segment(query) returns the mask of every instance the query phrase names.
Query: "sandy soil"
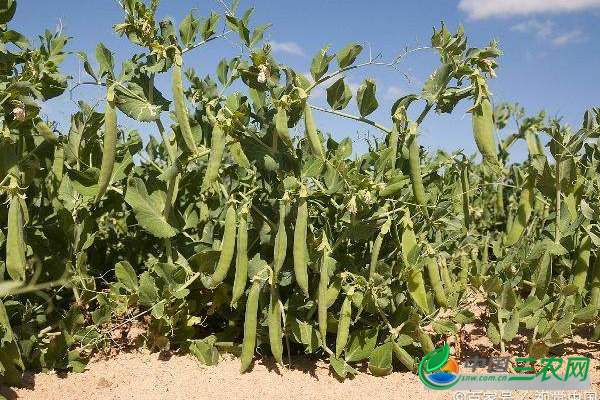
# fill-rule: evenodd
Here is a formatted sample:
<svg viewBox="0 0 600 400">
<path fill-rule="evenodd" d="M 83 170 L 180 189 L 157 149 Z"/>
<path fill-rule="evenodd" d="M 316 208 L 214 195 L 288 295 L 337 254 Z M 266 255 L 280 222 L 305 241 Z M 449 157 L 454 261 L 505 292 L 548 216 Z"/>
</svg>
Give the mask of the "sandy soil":
<svg viewBox="0 0 600 400">
<path fill-rule="evenodd" d="M 83 374 L 42 373 L 25 375 L 26 387 L 11 389 L 0 385 L 0 398 L 31 400 L 113 400 L 240 399 L 334 399 L 338 400 L 391 399 L 507 399 L 536 399 L 536 392 L 512 392 L 510 398 L 495 392 L 495 397 L 486 397 L 487 392 L 471 393 L 459 393 L 463 397 L 454 397 L 455 391 L 425 391 L 419 377 L 413 374 L 397 372 L 382 378 L 363 373 L 351 379 L 338 380 L 323 361 L 293 357 L 293 368 L 280 370 L 269 358 L 257 359 L 250 372 L 245 374 L 239 374 L 239 360 L 227 355 L 222 356 L 218 366 L 208 367 L 200 365 L 190 356 L 150 354 L 146 351 L 135 351 L 92 360 Z M 572 354 L 591 358 L 590 370 L 592 390 L 600 392 L 600 346 L 596 343 L 590 343 L 579 336 L 552 351 L 565 358 Z M 453 354 L 462 366 L 466 356 L 475 355 L 486 357 L 499 354 L 486 336 L 481 326 L 474 324 L 467 327 L 460 336 L 460 354 Z M 519 335 L 503 355 L 522 356 L 527 337 Z M 558 395 L 549 392 L 543 399 L 570 399 L 569 394 Z M 454 351 L 456 336 L 446 338 Z M 585 393 L 580 393 L 580 399 L 593 400 Z M 475 313 L 480 314 L 485 311 L 480 309 Z M 600 399 L 599 393 L 592 399 Z"/>
<path fill-rule="evenodd" d="M 240 375 L 239 370 L 239 360 L 225 356 L 216 368 L 200 366 L 191 357 L 174 355 L 167 359 L 145 352 L 122 353 L 110 359 L 92 361 L 85 373 L 58 374 L 54 373 L 26 374 L 26 388 L 14 389 L 0 388 L 0 392 L 9 399 L 38 400 L 113 400 L 222 399 L 342 399 L 346 400 L 357 399 L 452 399 L 455 392 L 439 392 L 425 391 L 418 377 L 410 373 L 395 373 L 383 378 L 374 377 L 365 373 L 341 382 L 332 375 L 324 362 L 305 359 L 296 360 L 293 369 L 280 371 L 269 359 L 256 361 L 251 373 Z M 597 392 L 600 388 L 600 376 L 597 354 L 591 367 L 592 387 Z M 535 393 L 512 393 L 513 399 L 535 398 Z M 484 398 L 482 391 L 477 398 Z M 581 399 L 585 398 L 581 392 Z"/>
</svg>

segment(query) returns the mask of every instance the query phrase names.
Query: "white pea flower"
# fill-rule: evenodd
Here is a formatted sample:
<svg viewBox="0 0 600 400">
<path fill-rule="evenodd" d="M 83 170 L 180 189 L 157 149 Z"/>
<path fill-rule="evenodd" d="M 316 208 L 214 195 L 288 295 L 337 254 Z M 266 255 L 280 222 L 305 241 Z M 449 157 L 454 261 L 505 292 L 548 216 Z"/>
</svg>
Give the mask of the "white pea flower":
<svg viewBox="0 0 600 400">
<path fill-rule="evenodd" d="M 353 196 L 352 197 L 349 201 L 347 207 L 348 212 L 351 214 L 355 214 L 357 213 L 357 209 L 356 198 L 357 197 Z"/>
<path fill-rule="evenodd" d="M 24 107 L 22 106 L 16 106 L 12 111 L 14 119 L 21 122 L 25 121 L 26 117 L 26 113 Z"/>
<path fill-rule="evenodd" d="M 258 82 L 262 84 L 266 82 L 269 76 L 269 71 L 268 67 L 264 64 L 261 64 L 259 67 L 259 73 L 257 79 Z"/>
</svg>

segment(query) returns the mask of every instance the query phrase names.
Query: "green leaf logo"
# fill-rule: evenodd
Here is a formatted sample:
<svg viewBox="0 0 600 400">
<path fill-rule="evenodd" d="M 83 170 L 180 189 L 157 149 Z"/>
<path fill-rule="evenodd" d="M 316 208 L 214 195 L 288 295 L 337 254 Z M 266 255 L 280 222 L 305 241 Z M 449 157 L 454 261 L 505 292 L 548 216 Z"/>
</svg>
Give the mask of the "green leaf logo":
<svg viewBox="0 0 600 400">
<path fill-rule="evenodd" d="M 429 373 L 437 370 L 444 366 L 448 360 L 450 352 L 447 342 L 443 347 L 435 350 L 430 353 L 426 356 L 427 360 L 425 364 L 425 372 Z"/>
</svg>

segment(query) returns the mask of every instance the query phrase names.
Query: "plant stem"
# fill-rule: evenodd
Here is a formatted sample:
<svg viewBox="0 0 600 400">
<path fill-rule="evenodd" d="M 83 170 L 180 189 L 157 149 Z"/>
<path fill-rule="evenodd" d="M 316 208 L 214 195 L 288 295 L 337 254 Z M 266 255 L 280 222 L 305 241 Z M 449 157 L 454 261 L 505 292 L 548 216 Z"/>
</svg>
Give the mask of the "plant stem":
<svg viewBox="0 0 600 400">
<path fill-rule="evenodd" d="M 381 125 L 371 120 L 358 116 L 334 110 L 330 110 L 316 106 L 310 105 L 311 108 L 319 111 L 328 113 L 362 122 L 372 126 L 388 134 L 392 133 L 392 130 Z"/>
</svg>

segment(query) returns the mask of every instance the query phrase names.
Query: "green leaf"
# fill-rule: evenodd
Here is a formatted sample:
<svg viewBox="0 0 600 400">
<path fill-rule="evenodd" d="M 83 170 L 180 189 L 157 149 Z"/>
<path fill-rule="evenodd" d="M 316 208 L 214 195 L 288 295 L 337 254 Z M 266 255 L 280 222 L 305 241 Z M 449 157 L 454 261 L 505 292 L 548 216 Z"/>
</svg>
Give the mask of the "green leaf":
<svg viewBox="0 0 600 400">
<path fill-rule="evenodd" d="M 520 321 L 520 315 L 518 309 L 514 309 L 511 311 L 511 315 L 507 322 L 504 326 L 503 339 L 504 341 L 508 342 L 512 341 L 518 332 Z"/>
<path fill-rule="evenodd" d="M 84 372 L 88 362 L 89 358 L 82 356 L 80 352 L 76 350 L 72 350 L 68 352 L 68 363 L 73 372 L 80 373 Z"/>
<path fill-rule="evenodd" d="M 150 80 L 145 74 L 141 74 L 132 78 L 125 86 L 121 85 L 116 85 L 116 92 L 118 101 L 117 106 L 124 114 L 138 121 L 145 122 L 149 122 L 158 120 L 162 111 L 168 111 L 170 106 L 170 102 L 164 98 L 162 94 L 153 86 L 152 103 L 149 99 L 150 90 L 149 85 Z"/>
<path fill-rule="evenodd" d="M 495 345 L 496 345 L 500 344 L 501 340 L 501 339 L 498 327 L 494 322 L 490 322 L 488 325 L 487 330 L 487 335 L 491 342 Z"/>
<path fill-rule="evenodd" d="M 346 378 L 349 373 L 353 375 L 357 375 L 360 373 L 352 367 L 345 361 L 341 359 L 336 358 L 335 356 L 330 356 L 330 365 L 338 376 L 342 378 Z"/>
<path fill-rule="evenodd" d="M 100 170 L 94 167 L 90 167 L 85 170 L 81 171 L 73 169 L 69 169 L 67 172 L 73 187 L 78 193 L 84 196 L 90 197 L 94 197 L 97 192 L 97 187 L 98 181 L 100 174 Z"/>
<path fill-rule="evenodd" d="M 98 62 L 100 67 L 99 72 L 99 77 L 103 77 L 108 74 L 110 77 L 114 77 L 114 59 L 112 53 L 107 49 L 103 43 L 99 43 L 96 48 L 96 58 Z"/>
<path fill-rule="evenodd" d="M 337 58 L 338 64 L 340 69 L 344 68 L 352 64 L 363 50 L 363 46 L 360 45 L 354 42 L 355 43 L 351 43 L 337 53 Z"/>
<path fill-rule="evenodd" d="M 107 304 L 103 304 L 95 310 L 93 311 L 92 316 L 92 321 L 93 321 L 95 325 L 101 325 L 107 323 L 111 320 L 111 312 L 110 308 Z"/>
<path fill-rule="evenodd" d="M 331 55 L 327 54 L 327 50 L 329 49 L 329 45 L 326 45 L 314 56 L 311 64 L 310 71 L 313 78 L 315 82 L 319 80 L 328 70 L 330 63 L 336 55 Z"/>
<path fill-rule="evenodd" d="M 141 274 L 140 278 L 139 291 L 139 303 L 144 306 L 150 307 L 156 304 L 158 300 L 158 289 L 156 286 L 155 280 L 147 270 Z"/>
<path fill-rule="evenodd" d="M 427 360 L 425 364 L 425 369 L 427 373 L 430 373 L 436 371 L 444 366 L 447 362 L 449 357 L 450 351 L 448 344 L 447 343 L 442 347 L 435 350 L 429 354 Z"/>
<path fill-rule="evenodd" d="M 327 101 L 330 106 L 335 110 L 340 110 L 345 108 L 348 104 L 352 97 L 352 93 L 350 87 L 344 82 L 344 78 L 342 77 L 332 84 L 331 86 L 326 89 L 327 97 Z"/>
<path fill-rule="evenodd" d="M 163 216 L 162 211 L 164 204 L 159 201 L 157 196 L 149 196 L 143 181 L 139 178 L 132 178 L 129 182 L 126 193 L 125 200 L 131 207 L 134 211 L 137 220 L 142 228 L 158 238 L 166 238 L 175 236 L 179 231 L 169 224 Z"/>
<path fill-rule="evenodd" d="M 314 156 L 309 156 L 304 165 L 302 171 L 302 176 L 309 177 L 316 177 L 320 175 L 324 165 L 324 160 Z"/>
<path fill-rule="evenodd" d="M 364 117 L 370 114 L 377 109 L 378 103 L 375 96 L 376 92 L 376 87 L 375 83 L 372 79 L 368 78 L 360 86 L 357 91 L 357 102 L 359 110 L 361 116 Z"/>
<path fill-rule="evenodd" d="M 432 322 L 432 326 L 435 331 L 439 334 L 445 334 L 447 333 L 456 334 L 457 330 L 455 324 L 450 321 L 446 320 L 436 320 Z"/>
<path fill-rule="evenodd" d="M 370 372 L 375 376 L 383 376 L 387 375 L 391 373 L 393 369 L 392 364 L 392 359 L 393 345 L 391 341 L 389 341 L 375 348 L 371 353 L 369 357 L 368 366 Z"/>
<path fill-rule="evenodd" d="M 438 98 L 444 90 L 445 88 L 451 72 L 452 72 L 452 66 L 449 64 L 445 64 L 437 68 L 428 78 L 423 87 L 423 92 L 422 96 L 429 104 L 433 104 L 437 102 Z"/>
<path fill-rule="evenodd" d="M 196 357 L 200 364 L 211 366 L 217 365 L 219 360 L 219 354 L 218 350 L 215 345 L 217 339 L 215 335 L 211 335 L 203 339 L 191 340 L 189 348 L 190 353 Z"/>
<path fill-rule="evenodd" d="M 15 14 L 17 6 L 17 2 L 14 0 L 4 0 L 0 2 L 0 24 L 5 24 L 10 21 L 11 21 Z"/>
<path fill-rule="evenodd" d="M 115 274 L 118 281 L 122 283 L 130 292 L 136 292 L 139 286 L 137 275 L 135 271 L 131 265 L 128 261 L 121 261 L 115 265 Z"/>
<path fill-rule="evenodd" d="M 306 353 L 312 353 L 320 347 L 321 343 L 320 336 L 318 331 L 313 325 L 306 322 L 295 319 L 295 320 L 291 322 L 291 331 L 294 337 L 297 342 L 306 345 Z"/>
<path fill-rule="evenodd" d="M 266 29 L 270 27 L 273 23 L 265 23 L 256 28 L 253 33 L 252 38 L 250 42 L 250 46 L 248 47 L 253 47 L 257 44 L 261 42 L 263 39 L 264 33 Z"/>
<path fill-rule="evenodd" d="M 200 26 L 200 21 L 196 18 L 191 11 L 186 18 L 182 22 L 179 29 L 181 41 L 185 47 L 189 47 L 193 45 L 196 39 Z"/>
<path fill-rule="evenodd" d="M 375 328 L 371 329 L 354 331 L 350 333 L 348 349 L 346 353 L 346 362 L 355 362 L 363 360 L 369 357 L 369 356 L 374 349 L 376 345 L 378 330 Z"/>
<path fill-rule="evenodd" d="M 203 40 L 206 40 L 213 36 L 216 32 L 220 15 L 216 13 L 212 10 L 210 16 L 205 22 L 202 27 L 201 33 Z"/>
</svg>

